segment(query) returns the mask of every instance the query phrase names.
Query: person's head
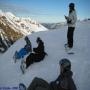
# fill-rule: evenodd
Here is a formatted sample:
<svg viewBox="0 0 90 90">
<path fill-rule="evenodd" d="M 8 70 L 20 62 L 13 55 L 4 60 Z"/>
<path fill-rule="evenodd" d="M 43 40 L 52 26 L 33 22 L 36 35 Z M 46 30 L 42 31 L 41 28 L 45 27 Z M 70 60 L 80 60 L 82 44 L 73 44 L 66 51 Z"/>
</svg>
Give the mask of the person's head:
<svg viewBox="0 0 90 90">
<path fill-rule="evenodd" d="M 22 83 L 20 83 L 19 86 L 19 90 L 26 90 L 26 86 Z"/>
<path fill-rule="evenodd" d="M 74 3 L 70 3 L 69 6 L 70 11 L 76 10 L 75 9 L 75 4 Z"/>
<path fill-rule="evenodd" d="M 29 39 L 27 35 L 24 39 L 25 39 L 26 43 L 27 44 L 31 44 L 30 40 Z"/>
<path fill-rule="evenodd" d="M 26 40 L 24 41 L 28 41 L 29 39 L 27 35 L 24 39 Z"/>
<path fill-rule="evenodd" d="M 63 73 L 71 70 L 71 64 L 70 60 L 69 60 L 65 58 L 64 58 L 62 59 L 61 59 L 59 63 L 61 71 L 61 73 Z"/>
<path fill-rule="evenodd" d="M 39 43 L 41 39 L 39 38 L 41 37 L 37 37 L 37 38 L 36 42 Z"/>
</svg>

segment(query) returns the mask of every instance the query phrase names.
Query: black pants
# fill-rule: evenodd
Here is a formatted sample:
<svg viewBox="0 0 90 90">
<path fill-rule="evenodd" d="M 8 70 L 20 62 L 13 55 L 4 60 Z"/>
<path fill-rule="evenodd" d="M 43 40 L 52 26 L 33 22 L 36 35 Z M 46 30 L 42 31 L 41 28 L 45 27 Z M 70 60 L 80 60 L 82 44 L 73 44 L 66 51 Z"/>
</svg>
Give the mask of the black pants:
<svg viewBox="0 0 90 90">
<path fill-rule="evenodd" d="M 32 64 L 35 62 L 39 62 L 44 59 L 45 55 L 45 53 L 38 54 L 34 53 L 31 53 L 26 59 L 26 68 L 27 68 Z"/>
<path fill-rule="evenodd" d="M 73 38 L 75 27 L 68 27 L 67 37 L 67 41 L 68 47 L 72 48 L 73 46 Z"/>
</svg>

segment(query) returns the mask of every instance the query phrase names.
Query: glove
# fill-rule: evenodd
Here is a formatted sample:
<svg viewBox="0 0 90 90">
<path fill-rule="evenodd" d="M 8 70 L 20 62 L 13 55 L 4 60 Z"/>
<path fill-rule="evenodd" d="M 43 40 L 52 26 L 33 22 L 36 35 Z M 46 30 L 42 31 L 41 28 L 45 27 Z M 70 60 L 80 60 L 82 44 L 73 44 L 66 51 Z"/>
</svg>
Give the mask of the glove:
<svg viewBox="0 0 90 90">
<path fill-rule="evenodd" d="M 64 15 L 64 16 L 67 21 L 68 17 Z"/>
<path fill-rule="evenodd" d="M 71 20 L 67 20 L 67 23 L 70 24 L 71 24 Z"/>
</svg>

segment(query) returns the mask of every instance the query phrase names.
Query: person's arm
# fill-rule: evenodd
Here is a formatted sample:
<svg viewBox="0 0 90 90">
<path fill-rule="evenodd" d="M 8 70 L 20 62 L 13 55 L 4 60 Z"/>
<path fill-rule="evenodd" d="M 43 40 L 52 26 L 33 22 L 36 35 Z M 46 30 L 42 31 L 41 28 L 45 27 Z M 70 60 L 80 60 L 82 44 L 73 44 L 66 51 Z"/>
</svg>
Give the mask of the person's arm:
<svg viewBox="0 0 90 90">
<path fill-rule="evenodd" d="M 71 24 L 71 19 L 68 17 L 64 15 L 66 20 L 67 20 L 68 25 L 70 22 Z"/>
<path fill-rule="evenodd" d="M 68 17 L 64 15 L 64 16 L 67 21 Z"/>
<path fill-rule="evenodd" d="M 72 20 L 72 24 L 75 24 L 77 20 L 77 18 L 76 11 L 73 12 Z"/>
<path fill-rule="evenodd" d="M 56 80 L 51 82 L 50 84 L 59 84 L 60 78 L 60 74 Z"/>
<path fill-rule="evenodd" d="M 76 11 L 73 11 L 69 16 L 67 22 L 67 23 L 74 24 L 76 23 L 77 19 Z"/>
<path fill-rule="evenodd" d="M 72 78 L 71 77 L 68 83 L 69 83 L 69 89 L 72 90 L 77 90 L 76 86 Z"/>
</svg>

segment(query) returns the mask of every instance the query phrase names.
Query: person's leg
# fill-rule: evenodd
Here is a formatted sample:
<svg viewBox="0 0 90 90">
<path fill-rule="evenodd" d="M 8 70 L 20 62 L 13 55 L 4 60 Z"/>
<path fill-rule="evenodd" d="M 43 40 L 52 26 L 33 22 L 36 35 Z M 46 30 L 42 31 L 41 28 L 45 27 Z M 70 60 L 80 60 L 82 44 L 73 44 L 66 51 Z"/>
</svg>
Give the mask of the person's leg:
<svg viewBox="0 0 90 90">
<path fill-rule="evenodd" d="M 67 36 L 67 45 L 69 45 L 69 39 L 70 27 L 68 27 Z"/>
<path fill-rule="evenodd" d="M 27 90 L 50 90 L 50 85 L 44 80 L 40 78 L 35 78 L 30 85 Z"/>
<path fill-rule="evenodd" d="M 74 29 L 76 28 L 72 27 L 68 27 L 67 40 L 68 38 L 67 42 L 68 40 L 68 47 L 72 48 L 73 46 L 73 41 Z"/>
<path fill-rule="evenodd" d="M 18 58 L 18 52 L 16 51 L 13 57 L 15 64 Z"/>
<path fill-rule="evenodd" d="M 21 66 L 20 67 L 23 74 L 25 73 L 26 69 L 26 64 L 24 60 L 21 61 Z"/>
<path fill-rule="evenodd" d="M 72 27 L 71 29 L 70 36 L 70 40 L 69 47 L 72 48 L 73 46 L 73 41 L 74 29 L 76 28 Z"/>
<path fill-rule="evenodd" d="M 35 57 L 34 53 L 31 53 L 26 59 L 26 69 L 32 64 L 34 63 L 34 58 L 35 60 L 34 56 Z"/>
</svg>

